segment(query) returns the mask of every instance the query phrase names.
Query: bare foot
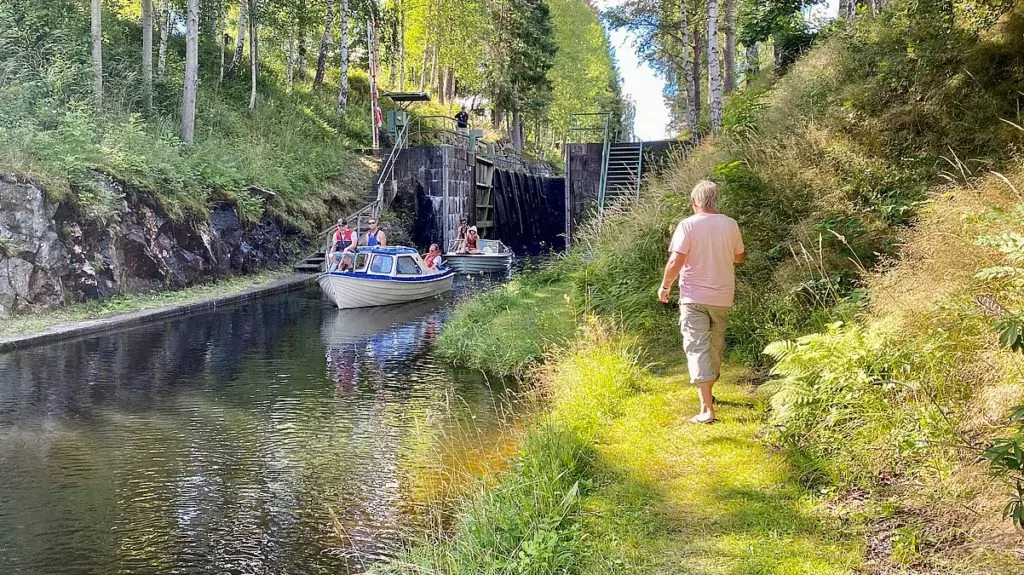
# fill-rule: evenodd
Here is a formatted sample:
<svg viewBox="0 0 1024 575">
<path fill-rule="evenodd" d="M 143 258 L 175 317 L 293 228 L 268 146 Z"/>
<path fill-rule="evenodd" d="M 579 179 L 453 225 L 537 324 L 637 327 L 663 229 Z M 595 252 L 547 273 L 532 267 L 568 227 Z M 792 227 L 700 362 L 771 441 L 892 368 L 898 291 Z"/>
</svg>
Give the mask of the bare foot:
<svg viewBox="0 0 1024 575">
<path fill-rule="evenodd" d="M 691 423 L 708 424 L 716 421 L 716 419 L 712 413 L 708 412 L 703 412 L 690 418 L 689 421 Z"/>
</svg>

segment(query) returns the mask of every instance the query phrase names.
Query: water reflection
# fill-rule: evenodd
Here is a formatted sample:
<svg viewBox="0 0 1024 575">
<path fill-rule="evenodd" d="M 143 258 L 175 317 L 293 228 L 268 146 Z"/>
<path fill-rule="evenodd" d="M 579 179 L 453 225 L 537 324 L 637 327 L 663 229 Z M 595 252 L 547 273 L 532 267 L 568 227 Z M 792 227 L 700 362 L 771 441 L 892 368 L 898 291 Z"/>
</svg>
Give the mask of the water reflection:
<svg viewBox="0 0 1024 575">
<path fill-rule="evenodd" d="M 315 290 L 269 299 L 93 338 L 0 355 L 0 573 L 347 573 L 391 551 L 420 520 L 413 492 L 416 475 L 432 467 L 434 455 L 458 442 L 468 452 L 489 443 L 508 417 L 502 409 L 506 391 L 474 374 L 454 372 L 431 355 L 430 346 L 447 312 L 436 299 L 385 310 L 334 310 L 323 303 Z"/>
</svg>

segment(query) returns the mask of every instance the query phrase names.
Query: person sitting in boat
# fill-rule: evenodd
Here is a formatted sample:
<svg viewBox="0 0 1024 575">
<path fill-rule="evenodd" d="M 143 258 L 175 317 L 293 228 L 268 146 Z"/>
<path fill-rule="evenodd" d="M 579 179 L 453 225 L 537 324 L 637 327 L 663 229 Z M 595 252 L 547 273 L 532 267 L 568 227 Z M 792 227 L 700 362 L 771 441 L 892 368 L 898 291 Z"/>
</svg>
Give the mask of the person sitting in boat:
<svg viewBox="0 0 1024 575">
<path fill-rule="evenodd" d="M 467 217 L 464 215 L 459 218 L 459 225 L 456 232 L 456 237 L 454 251 L 460 254 L 464 246 L 467 235 L 468 228 Z"/>
<path fill-rule="evenodd" d="M 370 219 L 368 222 L 369 230 L 366 237 L 366 246 L 368 247 L 381 246 L 382 247 L 387 245 L 385 232 L 378 227 L 379 223 L 377 219 Z"/>
<path fill-rule="evenodd" d="M 469 227 L 465 241 L 461 248 L 457 253 L 464 254 L 480 254 L 478 232 L 476 226 Z"/>
<path fill-rule="evenodd" d="M 441 253 L 438 244 L 434 243 L 430 245 L 428 253 L 423 256 L 424 263 L 427 268 L 436 269 L 440 261 Z"/>
<path fill-rule="evenodd" d="M 356 236 L 354 232 L 350 227 L 345 219 L 339 219 L 337 223 L 337 227 L 332 237 L 332 241 L 329 250 L 328 260 L 331 264 L 333 269 L 339 269 L 342 271 L 352 268 L 352 255 L 357 247 Z"/>
</svg>

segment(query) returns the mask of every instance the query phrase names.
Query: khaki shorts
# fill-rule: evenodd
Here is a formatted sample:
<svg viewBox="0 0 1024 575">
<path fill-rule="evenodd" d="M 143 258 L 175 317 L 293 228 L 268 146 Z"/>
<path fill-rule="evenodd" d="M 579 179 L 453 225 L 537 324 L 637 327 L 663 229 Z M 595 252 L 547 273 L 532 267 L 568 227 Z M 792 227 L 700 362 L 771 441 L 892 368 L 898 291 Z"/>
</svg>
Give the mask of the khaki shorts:
<svg viewBox="0 0 1024 575">
<path fill-rule="evenodd" d="M 691 383 L 696 384 L 719 380 L 725 344 L 725 333 L 731 308 L 701 304 L 680 303 L 680 325 Z"/>
</svg>

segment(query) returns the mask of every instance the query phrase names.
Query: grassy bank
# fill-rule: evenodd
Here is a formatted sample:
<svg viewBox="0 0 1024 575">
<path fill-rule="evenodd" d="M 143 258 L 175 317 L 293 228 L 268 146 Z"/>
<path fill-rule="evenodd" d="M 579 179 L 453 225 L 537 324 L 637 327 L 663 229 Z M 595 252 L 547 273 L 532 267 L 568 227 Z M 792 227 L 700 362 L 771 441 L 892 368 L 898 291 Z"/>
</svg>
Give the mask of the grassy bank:
<svg viewBox="0 0 1024 575">
<path fill-rule="evenodd" d="M 33 314 L 13 316 L 0 323 L 0 337 L 37 333 L 54 326 L 85 320 L 102 318 L 120 314 L 178 304 L 194 303 L 232 294 L 259 286 L 288 276 L 294 273 L 289 270 L 276 270 L 231 278 L 172 291 L 143 292 L 130 294 L 118 295 L 103 301 L 92 301 L 67 305 L 59 308 Z"/>
<path fill-rule="evenodd" d="M 684 423 L 697 404 L 677 354 L 665 354 L 665 362 L 645 369 L 640 356 L 650 356 L 638 344 L 601 320 L 593 320 L 581 331 L 580 339 L 537 375 L 537 392 L 548 409 L 522 443 L 508 471 L 484 478 L 464 499 L 451 531 L 416 547 L 380 571 L 391 573 L 602 573 L 853 574 L 863 554 L 855 520 L 840 520 L 823 508 L 823 502 L 792 481 L 792 469 L 786 459 L 758 441 L 759 415 L 739 370 L 730 370 L 719 390 L 721 425 L 695 426 Z"/>
<path fill-rule="evenodd" d="M 455 364 L 485 371 L 500 376 L 523 375 L 528 368 L 540 361 L 549 349 L 563 345 L 572 338 L 575 327 L 575 308 L 570 299 L 570 284 L 548 272 L 537 276 L 523 275 L 498 289 L 489 291 L 462 304 L 452 319 L 448 322 L 437 343 L 438 354 Z"/>
<path fill-rule="evenodd" d="M 530 302 L 566 300 L 564 312 L 576 317 L 597 316 L 645 342 L 641 364 L 659 360 L 678 343 L 674 308 L 653 303 L 671 230 L 688 211 L 689 190 L 698 179 L 710 177 L 720 185 L 723 211 L 740 222 L 749 259 L 738 271 L 737 298 L 727 339 L 733 364 L 751 366 L 758 382 L 771 375 L 754 400 L 736 387 L 723 386 L 725 424 L 707 429 L 685 427 L 682 417 L 694 408 L 673 362 L 610 402 L 592 400 L 585 409 L 596 431 L 581 436 L 595 449 L 583 501 L 599 510 L 582 520 L 584 538 L 618 550 L 626 571 L 756 573 L 829 572 L 857 569 L 883 573 L 1024 574 L 1019 554 L 1024 538 L 1000 513 L 1015 492 L 1012 472 L 995 479 L 981 456 L 992 442 L 1012 433 L 1007 414 L 1024 399 L 1022 355 L 1006 346 L 1023 325 L 1024 287 L 1021 283 L 1024 169 L 1018 154 L 1024 133 L 1012 86 L 1024 78 L 1024 13 L 987 8 L 950 26 L 933 7 L 896 0 L 880 16 L 837 25 L 781 79 L 734 94 L 726 110 L 726 128 L 645 187 L 640 202 L 582 234 L 573 250 L 546 272 L 551 293 L 522 292 L 519 283 L 494 294 L 458 313 L 439 343 L 446 354 L 485 369 L 496 350 L 510 354 L 500 365 L 523 373 L 544 345 L 533 328 L 520 332 L 543 307 Z M 580 350 L 570 344 L 539 380 L 557 420 L 560 400 L 550 374 L 573 364 Z M 585 551 L 569 550 L 574 570 L 602 573 Z M 565 388 L 589 396 L 592 377 L 577 373 Z M 568 326 L 545 335 L 547 341 L 574 340 Z M 742 466 L 748 455 L 765 464 L 764 476 Z M 503 348 L 509 340 L 528 353 Z M 772 498 L 757 499 L 773 484 Z"/>
</svg>

